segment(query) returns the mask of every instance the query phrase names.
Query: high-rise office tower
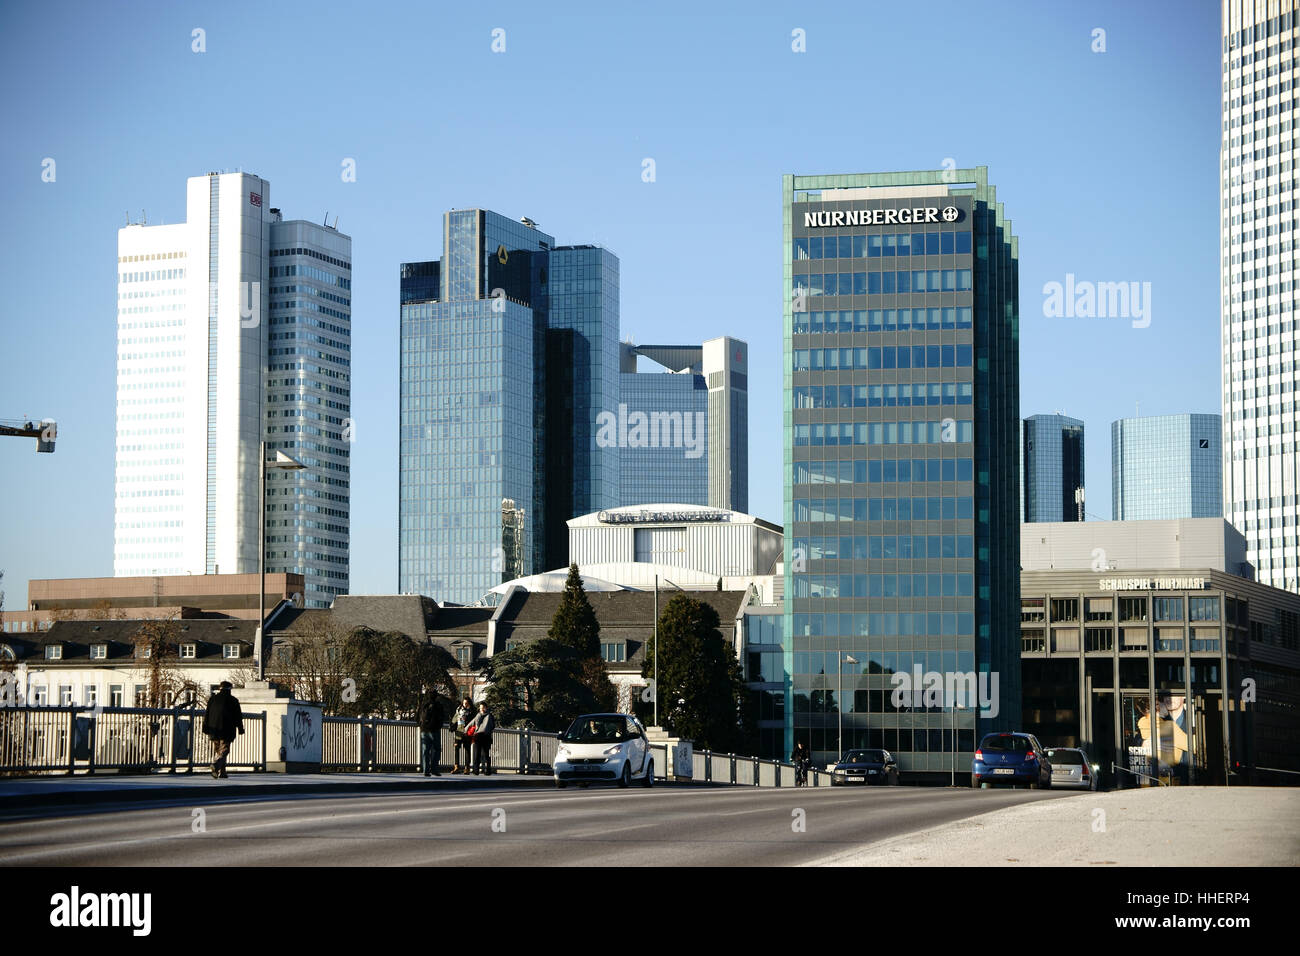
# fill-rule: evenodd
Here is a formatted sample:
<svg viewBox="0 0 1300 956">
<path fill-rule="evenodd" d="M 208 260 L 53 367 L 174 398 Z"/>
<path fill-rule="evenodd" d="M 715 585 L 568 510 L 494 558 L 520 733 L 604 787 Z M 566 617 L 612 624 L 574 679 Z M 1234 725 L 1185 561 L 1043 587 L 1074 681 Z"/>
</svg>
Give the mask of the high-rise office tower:
<svg viewBox="0 0 1300 956">
<path fill-rule="evenodd" d="M 619 448 L 597 442 L 598 418 L 603 410 L 617 406 L 619 399 L 619 260 L 611 251 L 592 245 L 560 246 L 551 251 L 546 374 L 546 488 L 546 546 L 541 569 L 561 568 L 569 563 L 567 519 L 620 505 L 620 489 L 624 472 Z"/>
<path fill-rule="evenodd" d="M 747 342 L 724 336 L 699 345 L 622 345 L 621 403 L 616 418 L 612 412 L 607 420 L 618 428 L 623 464 L 622 506 L 658 503 L 685 503 L 748 512 Z M 654 363 L 664 371 L 638 371 L 638 357 Z"/>
<path fill-rule="evenodd" d="M 283 221 L 273 209 L 270 227 L 270 286 L 266 429 L 268 460 L 279 450 L 306 466 L 303 471 L 268 468 L 266 498 L 267 570 L 304 574 L 307 607 L 329 607 L 335 596 L 349 591 L 351 399 L 351 239 L 331 227 L 302 220 Z"/>
<path fill-rule="evenodd" d="M 399 543 L 399 590 L 457 603 L 474 602 L 501 581 L 567 563 L 567 518 L 618 504 L 619 452 L 596 443 L 596 420 L 602 408 L 618 399 L 618 260 L 610 251 L 591 246 L 559 246 L 530 220 L 513 221 L 486 209 L 448 211 L 444 217 L 444 254 L 440 261 L 406 263 L 401 266 L 401 385 Z"/>
<path fill-rule="evenodd" d="M 1223 515 L 1247 538 L 1249 559 L 1262 582 L 1293 591 L 1300 589 L 1300 456 L 1300 414 L 1297 410 L 1296 211 L 1298 192 L 1295 152 L 1297 93 L 1297 0 L 1222 0 L 1221 288 Z"/>
<path fill-rule="evenodd" d="M 334 230 L 304 222 L 286 222 L 270 207 L 269 182 L 247 173 L 211 174 L 187 180 L 187 221 L 173 225 L 129 225 L 118 232 L 118 370 L 114 572 L 116 576 L 256 572 L 259 563 L 259 442 L 267 440 L 268 456 L 281 449 L 307 467 L 303 471 L 274 473 L 268 484 L 267 571 L 303 573 L 308 606 L 325 606 L 348 586 L 348 442 L 343 433 L 350 406 L 350 239 Z"/>
<path fill-rule="evenodd" d="M 1222 504 L 1221 463 L 1221 416 L 1206 414 L 1181 414 L 1116 420 L 1112 425 L 1112 520 L 1142 520 L 1220 517 Z"/>
<path fill-rule="evenodd" d="M 1033 415 L 1022 422 L 1020 451 L 1022 500 L 1021 505 L 1021 520 L 1025 522 L 1064 521 L 1082 521 L 1084 504 L 1082 497 L 1084 486 L 1084 422 L 1061 415 Z"/>
<path fill-rule="evenodd" d="M 949 773 L 950 766 L 966 766 L 981 732 L 1018 726 L 1020 693 L 1018 623 L 1018 244 L 983 167 L 965 170 L 784 177 L 785 307 L 785 626 L 791 686 L 786 696 L 787 748 L 802 738 L 822 761 L 842 747 L 884 747 L 898 754 L 903 770 Z M 948 677 L 981 683 L 979 706 L 956 712 Z M 940 698 L 917 696 L 929 674 L 939 674 L 946 687 Z"/>
</svg>

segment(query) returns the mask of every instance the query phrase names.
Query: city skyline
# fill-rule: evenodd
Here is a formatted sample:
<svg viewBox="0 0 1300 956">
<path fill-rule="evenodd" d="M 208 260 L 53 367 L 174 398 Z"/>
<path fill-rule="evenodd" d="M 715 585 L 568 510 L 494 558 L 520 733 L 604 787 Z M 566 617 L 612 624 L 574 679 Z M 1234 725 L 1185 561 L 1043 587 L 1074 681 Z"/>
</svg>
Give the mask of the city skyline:
<svg viewBox="0 0 1300 956">
<path fill-rule="evenodd" d="M 241 165 L 279 184 L 280 205 L 301 214 L 316 204 L 367 252 L 356 265 L 354 358 L 357 390 L 351 585 L 359 593 L 391 591 L 396 575 L 396 474 L 394 266 L 427 252 L 437 211 L 473 203 L 528 213 L 557 235 L 588 236 L 617 253 L 623 266 L 623 332 L 637 342 L 685 341 L 732 334 L 750 342 L 750 417 L 757 423 L 779 415 L 778 291 L 768 280 L 781 238 L 773 228 L 779 174 L 828 168 L 941 169 L 979 157 L 1016 196 L 1017 233 L 1035 238 L 1035 253 L 1022 265 L 1023 408 L 1060 408 L 1098 428 L 1141 402 L 1144 412 L 1203 412 L 1217 407 L 1217 292 L 1195 264 L 1213 261 L 1217 211 L 1212 180 L 1197 186 L 1217 151 L 1217 4 L 1174 22 L 1115 4 L 1081 14 L 1036 11 L 1014 23 L 1008 15 L 972 25 L 981 39 L 1014 33 L 1021 67 L 1052 77 L 1046 88 L 1021 90 L 1023 120 L 1042 113 L 1067 88 L 1077 93 L 1056 137 L 1035 136 L 1024 122 L 1004 143 L 961 115 L 928 130 L 915 109 L 888 113 L 890 128 L 917 134 L 901 149 L 837 123 L 822 146 L 786 140 L 790 90 L 824 71 L 847 76 L 842 31 L 827 17 L 761 10 L 741 22 L 703 20 L 698 33 L 682 32 L 680 18 L 651 23 L 629 15 L 548 25 L 523 10 L 500 13 L 510 38 L 504 54 L 491 53 L 493 23 L 455 12 L 445 27 L 459 39 L 449 56 L 521 76 L 536 68 L 535 47 L 584 49 L 614 80 L 592 95 L 613 107 L 647 70 L 667 83 L 648 113 L 566 141 L 559 155 L 587 157 L 577 169 L 541 159 L 527 168 L 450 149 L 412 163 L 402 151 L 383 159 L 387 127 L 363 117 L 345 135 L 321 124 L 337 118 L 313 105 L 304 116 L 319 139 L 290 137 L 240 121 L 236 99 L 201 93 L 220 121 L 192 126 L 179 101 L 167 107 L 183 137 L 122 138 L 123 106 L 108 98 L 84 129 L 116 147 L 91 154 L 41 117 L 68 113 L 56 88 L 17 108 L 17 136 L 33 153 L 4 153 L 8 205 L 37 231 L 39 242 L 8 242 L 3 260 L 16 296 L 6 326 L 11 356 L 41 353 L 55 339 L 65 347 L 53 362 L 10 362 L 5 371 L 5 414 L 59 419 L 59 453 L 36 461 L 16 442 L 0 490 L 34 508 L 13 517 L 1 559 L 14 596 L 28 578 L 108 574 L 112 548 L 112 484 L 96 478 L 113 452 L 108 407 L 113 375 L 99 370 L 111 341 L 110 281 L 90 281 L 113 256 L 108 237 L 126 209 L 148 208 L 148 222 L 181 220 L 184 207 L 161 186 L 206 170 Z M 169 10 L 132 34 L 131 47 L 155 50 L 168 82 L 155 84 L 148 59 L 133 62 L 164 99 L 206 90 L 204 72 L 224 57 L 245 64 L 267 41 L 237 37 L 236 19 L 216 12 L 206 26 Z M 1072 276 L 1082 281 L 1151 281 L 1151 325 L 1139 329 L 1122 318 L 1065 319 L 1045 316 L 1039 289 Z M 31 68 L 31 58 L 112 62 L 120 25 L 96 11 L 80 11 L 67 44 L 15 46 L 24 24 L 8 32 L 6 72 Z M 689 99 L 694 84 L 747 68 L 773 74 L 732 105 L 728 123 L 743 134 L 721 137 Z M 1150 193 L 1118 176 L 1117 145 L 1152 137 L 1189 146 L 1151 163 L 1151 175 L 1183 184 L 1176 199 Z M 773 519 L 779 514 L 780 486 L 767 464 L 779 453 L 773 434 L 751 429 L 749 511 Z M 662 62 L 629 57 L 619 41 L 646 28 L 701 64 L 671 82 Z M 267 17 L 264 38 L 295 37 L 282 51 L 291 63 L 319 29 L 290 6 Z M 714 269 L 676 268 L 669 238 L 684 224 L 735 282 L 719 284 Z M 63 307 L 54 308 L 50 267 L 36 254 L 43 250 L 86 279 L 67 288 Z M 356 95 L 374 98 L 410 72 L 400 64 L 357 79 Z M 1139 353 L 1172 349 L 1186 358 L 1179 369 L 1138 377 Z M 870 18 L 872 31 L 906 35 L 901 14 L 885 11 Z M 1159 222 L 1181 251 L 1158 250 L 1139 222 Z M 937 46 L 948 70 L 971 53 L 945 40 Z M 1105 182 L 1107 191 L 1082 202 L 1071 182 Z M 450 130 L 482 127 L 459 109 L 441 120 Z M 1099 382 L 1087 370 L 1102 354 L 1120 365 Z M 905 54 L 882 47 L 881 70 L 907 68 Z M 1094 477 L 1088 512 L 1107 514 L 1104 490 Z M 577 90 L 579 72 L 557 61 L 558 84 Z M 920 107 L 934 82 L 923 78 L 903 103 Z M 1053 361 L 1068 336 L 1076 368 L 1062 369 Z M 82 544 L 74 555 L 59 555 L 55 542 L 71 537 Z M 807 53 L 791 50 L 791 30 L 807 31 Z M 191 31 L 204 28 L 207 49 L 196 53 Z M 1081 124 L 1096 135 L 1071 139 L 1066 130 Z M 1108 31 L 1104 52 L 1094 51 L 1098 26 Z M 1137 75 L 1155 78 L 1132 98 Z M 727 22 L 725 42 L 708 30 Z M 613 202 L 621 208 L 615 220 L 602 213 Z"/>
</svg>

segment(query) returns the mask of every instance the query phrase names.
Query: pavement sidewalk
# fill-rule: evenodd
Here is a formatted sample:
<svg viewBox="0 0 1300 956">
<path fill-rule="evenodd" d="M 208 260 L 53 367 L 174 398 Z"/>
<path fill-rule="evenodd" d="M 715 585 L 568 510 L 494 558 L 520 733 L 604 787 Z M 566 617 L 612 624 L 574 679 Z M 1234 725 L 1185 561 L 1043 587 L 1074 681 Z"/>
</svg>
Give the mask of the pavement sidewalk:
<svg viewBox="0 0 1300 956">
<path fill-rule="evenodd" d="M 228 779 L 214 779 L 206 770 L 184 773 L 66 775 L 0 779 L 0 818 L 21 811 L 53 806 L 80 806 L 191 799 L 200 794 L 205 798 L 273 798 L 292 794 L 349 795 L 405 791 L 471 791 L 481 789 L 554 788 L 553 776 L 496 772 L 491 775 L 448 774 L 427 778 L 418 772 L 285 774 L 231 771 Z"/>
<path fill-rule="evenodd" d="M 1241 787 L 1237 788 L 1173 787 L 1085 793 L 1069 799 L 1047 800 L 1006 808 L 825 857 L 807 865 L 856 866 L 1295 866 L 1300 864 L 1300 837 L 1295 826 L 1300 817 L 1300 788 Z"/>
</svg>

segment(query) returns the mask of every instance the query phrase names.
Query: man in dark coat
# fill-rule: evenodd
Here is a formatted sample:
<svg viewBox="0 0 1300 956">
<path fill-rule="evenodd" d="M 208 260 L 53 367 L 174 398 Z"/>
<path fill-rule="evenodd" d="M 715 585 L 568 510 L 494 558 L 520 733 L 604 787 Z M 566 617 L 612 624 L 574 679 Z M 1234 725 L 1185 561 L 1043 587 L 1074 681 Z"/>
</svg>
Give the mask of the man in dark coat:
<svg viewBox="0 0 1300 956">
<path fill-rule="evenodd" d="M 421 741 L 421 766 L 425 776 L 441 776 L 439 769 L 441 745 L 441 730 L 444 718 L 442 708 L 437 696 L 431 689 L 425 688 L 417 715 Z"/>
<path fill-rule="evenodd" d="M 243 734 L 242 712 L 238 700 L 231 694 L 232 684 L 227 681 L 223 681 L 217 694 L 213 695 L 210 699 L 203 723 L 202 732 L 213 742 L 214 756 L 211 773 L 214 778 L 227 778 L 226 763 L 230 748 L 237 734 Z"/>
</svg>

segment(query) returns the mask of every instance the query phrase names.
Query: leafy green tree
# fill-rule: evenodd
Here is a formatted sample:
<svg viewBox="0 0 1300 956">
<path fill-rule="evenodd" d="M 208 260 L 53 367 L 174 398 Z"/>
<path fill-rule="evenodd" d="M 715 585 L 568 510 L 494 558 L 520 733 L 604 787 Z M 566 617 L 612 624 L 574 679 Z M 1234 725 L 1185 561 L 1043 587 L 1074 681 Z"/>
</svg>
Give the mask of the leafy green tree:
<svg viewBox="0 0 1300 956">
<path fill-rule="evenodd" d="M 693 740 L 697 748 L 740 753 L 751 743 L 753 709 L 738 661 L 721 634 L 718 614 L 711 605 L 679 593 L 663 608 L 658 625 L 658 641 L 649 643 L 641 674 L 648 677 L 655 673 L 655 657 L 659 655 L 657 692 L 660 722 L 675 735 Z"/>
<path fill-rule="evenodd" d="M 365 627 L 355 629 L 344 641 L 339 669 L 345 680 L 355 681 L 356 699 L 349 702 L 344 694 L 339 710 L 350 716 L 375 716 L 391 719 L 412 719 L 418 710 L 422 689 L 428 685 L 436 692 L 452 696 L 456 690 L 449 671 L 455 661 L 446 650 L 429 642 L 417 642 L 399 632 L 381 633 Z"/>
<path fill-rule="evenodd" d="M 482 673 L 490 685 L 486 695 L 488 705 L 502 726 L 529 725 L 545 731 L 562 731 L 577 716 L 584 713 L 612 710 L 616 705 L 616 694 L 600 659 L 580 656 L 572 646 L 548 637 L 494 655 L 482 665 Z"/>
<path fill-rule="evenodd" d="M 586 594 L 577 563 L 570 565 L 564 592 L 546 637 L 572 647 L 581 658 L 600 657 L 601 652 L 598 620 Z"/>
</svg>

